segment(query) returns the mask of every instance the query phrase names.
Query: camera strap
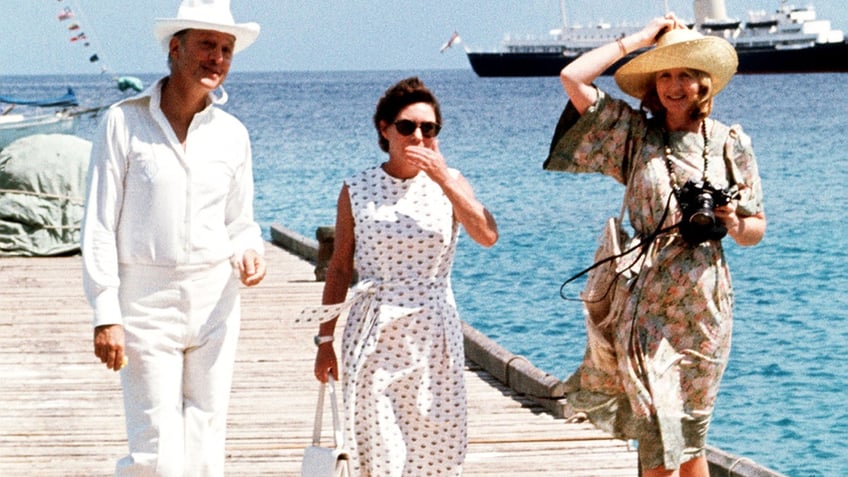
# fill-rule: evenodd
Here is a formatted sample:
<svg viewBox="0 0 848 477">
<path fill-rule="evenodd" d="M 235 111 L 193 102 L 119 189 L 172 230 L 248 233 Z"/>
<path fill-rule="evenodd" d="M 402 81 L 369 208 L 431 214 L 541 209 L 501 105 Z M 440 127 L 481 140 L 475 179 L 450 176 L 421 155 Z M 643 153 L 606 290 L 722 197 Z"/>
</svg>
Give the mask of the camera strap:
<svg viewBox="0 0 848 477">
<path fill-rule="evenodd" d="M 676 228 L 678 224 L 663 228 L 662 225 L 669 213 L 671 201 L 671 196 L 669 196 L 662 217 L 654 231 L 636 244 L 616 255 L 610 256 L 596 262 L 565 280 L 560 287 L 560 295 L 563 300 L 570 301 L 595 302 L 604 299 L 610 291 L 620 275 L 629 270 L 646 254 L 650 244 L 660 235 Z M 641 249 L 636 259 L 632 261 L 631 265 L 627 268 L 617 271 L 610 285 L 601 297 L 596 300 L 586 300 L 582 298 L 576 298 L 570 297 L 564 294 L 564 288 L 570 283 L 598 267 L 616 259 L 623 257 L 637 249 Z"/>
<path fill-rule="evenodd" d="M 564 300 L 571 301 L 593 302 L 602 300 L 607 296 L 616 280 L 620 275 L 629 270 L 640 261 L 647 251 L 649 244 L 660 234 L 672 230 L 675 226 L 660 229 L 668 214 L 670 206 L 670 196 L 662 216 L 657 229 L 646 238 L 618 254 L 610 256 L 596 262 L 567 279 L 561 284 L 560 291 L 560 295 Z M 610 285 L 601 297 L 596 300 L 591 301 L 580 298 L 576 298 L 570 297 L 564 294 L 564 288 L 570 283 L 598 267 L 622 257 L 640 248 L 641 249 L 636 259 L 632 261 L 629 267 L 616 272 L 615 276 Z M 617 223 L 622 224 L 625 213 L 628 209 L 628 204 L 633 178 L 635 174 L 636 165 L 634 161 L 628 161 L 629 170 L 626 177 L 625 190 Z"/>
<path fill-rule="evenodd" d="M 636 250 L 641 248 L 639 254 L 629 267 L 616 272 L 610 286 L 598 300 L 604 299 L 607 295 L 618 277 L 637 263 L 647 252 L 648 247 L 658 235 L 671 231 L 679 227 L 679 223 L 663 228 L 662 227 L 670 211 L 672 195 L 679 201 L 679 188 L 677 184 L 677 178 L 670 158 L 671 152 L 669 133 L 667 129 L 662 128 L 664 145 L 663 150 L 664 160 L 669 176 L 672 192 L 669 196 L 661 219 L 658 223 L 657 228 L 643 240 L 616 255 L 610 256 L 596 262 L 564 281 L 560 288 L 560 296 L 567 301 L 588 301 L 581 298 L 574 298 L 564 295 L 564 288 L 570 283 L 598 267 L 627 255 Z M 631 163 L 626 182 L 626 188 L 619 216 L 619 224 L 623 219 L 629 196 L 629 192 L 634 174 L 635 164 Z M 704 175 L 705 177 L 708 165 L 709 136 L 707 132 L 706 119 L 701 122 L 700 130 L 704 140 L 704 146 L 702 154 L 704 165 Z"/>
</svg>

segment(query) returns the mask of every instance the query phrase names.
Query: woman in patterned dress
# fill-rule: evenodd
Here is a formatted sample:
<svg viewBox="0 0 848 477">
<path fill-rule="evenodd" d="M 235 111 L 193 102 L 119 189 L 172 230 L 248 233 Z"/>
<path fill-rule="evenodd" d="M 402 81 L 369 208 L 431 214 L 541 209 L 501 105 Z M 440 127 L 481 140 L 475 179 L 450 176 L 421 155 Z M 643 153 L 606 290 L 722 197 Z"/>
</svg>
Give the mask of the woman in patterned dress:
<svg viewBox="0 0 848 477">
<path fill-rule="evenodd" d="M 477 243 L 489 248 L 499 238 L 494 218 L 476 198 L 467 180 L 455 169 L 449 168 L 439 149 L 437 136 L 442 120 L 438 101 L 419 79 L 413 76 L 390 87 L 379 101 L 373 118 L 381 149 L 389 154 L 387 161 L 352 176 L 343 185 L 338 200 L 333 254 L 328 266 L 322 301 L 323 305 L 344 304 L 350 307 L 341 346 L 346 424 L 346 445 L 353 450 L 355 465 L 361 476 L 460 476 L 467 444 L 463 336 L 450 284 L 450 276 L 460 223 Z M 339 368 L 332 341 L 338 314 L 334 312 L 320 325 L 315 370 L 316 378 L 325 383 L 331 372 L 337 380 Z M 355 267 L 360 280 L 345 303 Z"/>
<path fill-rule="evenodd" d="M 640 31 L 584 54 L 561 71 L 561 80 L 570 101 L 560 121 L 544 168 L 572 172 L 600 172 L 628 185 L 626 203 L 637 240 L 647 240 L 645 262 L 634 278 L 620 277 L 614 285 L 614 300 L 606 331 L 616 359 L 606 370 L 587 358 L 568 382 L 568 401 L 597 425 L 623 438 L 637 439 L 643 476 L 709 476 L 704 445 L 720 382 L 730 352 L 733 294 L 721 238 L 725 233 L 741 246 L 758 244 L 764 234 L 766 222 L 762 204 L 762 190 L 750 139 L 737 124 L 729 127 L 709 117 L 713 98 L 735 74 L 737 59 L 734 48 L 723 39 L 703 36 L 680 25 L 672 14 L 652 21 Z M 654 46 L 618 69 L 614 78 L 622 91 L 642 101 L 639 110 L 611 97 L 592 84 L 598 76 L 631 51 Z M 713 211 L 716 227 L 690 228 L 693 206 L 700 204 Z M 683 192 L 691 185 L 703 180 L 727 194 L 708 193 L 712 206 Z"/>
</svg>

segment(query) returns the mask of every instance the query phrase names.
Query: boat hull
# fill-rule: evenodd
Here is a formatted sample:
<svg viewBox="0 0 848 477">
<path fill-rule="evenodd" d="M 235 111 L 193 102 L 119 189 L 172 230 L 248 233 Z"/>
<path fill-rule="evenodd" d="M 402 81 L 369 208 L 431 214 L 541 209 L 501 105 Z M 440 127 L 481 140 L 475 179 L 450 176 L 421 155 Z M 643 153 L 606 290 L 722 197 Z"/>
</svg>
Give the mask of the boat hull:
<svg viewBox="0 0 848 477">
<path fill-rule="evenodd" d="M 27 136 L 37 134 L 64 133 L 71 133 L 74 129 L 75 116 L 64 113 L 52 114 L 21 118 L 20 120 L 0 117 L 0 148 L 4 147 L 15 140 Z"/>
<path fill-rule="evenodd" d="M 837 72 L 848 72 L 848 42 L 824 44 L 802 49 L 737 49 L 739 60 L 738 73 L 746 74 L 793 73 Z M 562 68 L 575 59 L 579 55 L 567 55 L 555 53 L 468 52 L 467 56 L 474 72 L 481 77 L 512 77 L 557 76 Z M 603 74 L 611 76 L 628 58 L 616 63 Z"/>
</svg>

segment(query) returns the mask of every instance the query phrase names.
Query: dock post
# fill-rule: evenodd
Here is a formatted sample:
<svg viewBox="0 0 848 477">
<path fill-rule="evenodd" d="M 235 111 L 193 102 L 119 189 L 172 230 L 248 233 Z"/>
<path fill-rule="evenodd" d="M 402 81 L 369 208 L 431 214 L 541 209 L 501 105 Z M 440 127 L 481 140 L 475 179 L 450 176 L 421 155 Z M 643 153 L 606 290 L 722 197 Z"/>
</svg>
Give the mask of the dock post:
<svg viewBox="0 0 848 477">
<path fill-rule="evenodd" d="M 315 273 L 316 281 L 324 281 L 326 277 L 326 272 L 328 264 L 333 252 L 334 240 L 334 232 L 335 230 L 333 226 L 321 226 L 316 228 L 316 237 L 318 244 L 317 258 L 315 266 Z"/>
</svg>

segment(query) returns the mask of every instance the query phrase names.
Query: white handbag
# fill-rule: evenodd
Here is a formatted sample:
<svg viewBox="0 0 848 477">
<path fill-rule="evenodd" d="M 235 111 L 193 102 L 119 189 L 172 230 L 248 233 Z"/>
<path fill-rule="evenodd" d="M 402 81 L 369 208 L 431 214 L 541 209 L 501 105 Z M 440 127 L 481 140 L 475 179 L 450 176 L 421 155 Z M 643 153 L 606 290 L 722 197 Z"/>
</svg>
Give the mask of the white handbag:
<svg viewBox="0 0 848 477">
<path fill-rule="evenodd" d="M 301 471 L 301 477 L 352 477 L 351 460 L 349 452 L 340 447 L 344 441 L 339 417 L 338 406 L 333 378 L 330 376 L 328 383 L 320 383 L 319 395 L 315 417 L 312 445 L 305 448 Z M 320 444 L 325 388 L 329 388 L 333 421 L 333 438 L 334 442 L 332 447 L 321 447 Z"/>
</svg>

